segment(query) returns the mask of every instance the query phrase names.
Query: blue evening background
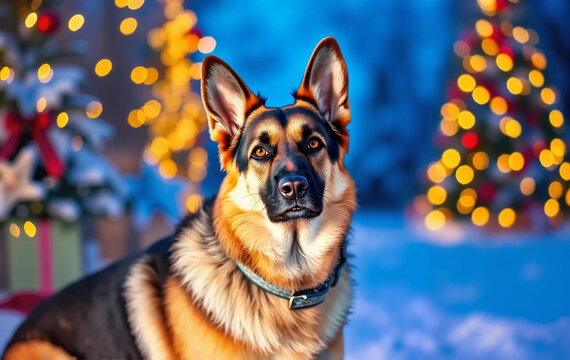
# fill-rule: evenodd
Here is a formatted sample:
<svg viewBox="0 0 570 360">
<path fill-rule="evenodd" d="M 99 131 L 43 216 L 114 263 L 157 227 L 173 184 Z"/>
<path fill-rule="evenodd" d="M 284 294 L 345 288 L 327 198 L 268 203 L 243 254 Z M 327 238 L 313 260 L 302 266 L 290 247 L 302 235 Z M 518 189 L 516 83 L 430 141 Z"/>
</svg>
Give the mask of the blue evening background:
<svg viewBox="0 0 570 360">
<path fill-rule="evenodd" d="M 185 2 L 184 7 L 195 12 L 201 32 L 216 39 L 215 54 L 231 65 L 253 91 L 268 97 L 267 106 L 280 106 L 293 102 L 290 92 L 299 85 L 312 50 L 323 37 L 336 37 L 348 65 L 352 121 L 349 127 L 351 139 L 347 165 L 357 184 L 359 208 L 355 215 L 349 249 L 357 283 L 356 298 L 345 334 L 345 357 L 351 359 L 570 359 L 570 226 L 566 217 L 554 226 L 515 226 L 509 229 L 474 227 L 469 221 L 448 224 L 439 231 L 428 231 L 413 202 L 427 190 L 426 169 L 443 152 L 437 141 L 442 105 L 448 100 L 449 86 L 464 71 L 453 46 L 466 30 L 471 30 L 478 19 L 485 18 L 479 7 L 486 0 L 357 0 L 348 2 L 291 0 L 286 2 L 213 0 Z M 113 71 L 105 83 L 92 74 L 84 89 L 102 100 L 105 120 L 116 129 L 115 137 L 106 144 L 105 155 L 124 173 L 140 172 L 140 155 L 148 136 L 145 127 L 134 129 L 125 120 L 132 109 L 150 98 L 150 89 L 133 86 L 128 80 L 131 67 L 151 62 L 145 32 L 161 23 L 161 3 L 147 0 L 136 15 L 140 28 L 126 41 L 118 39 L 117 24 L 126 16 L 125 9 L 119 9 L 110 1 L 68 0 L 61 7 L 62 14 L 86 13 L 85 32 L 72 36 L 90 42 L 87 57 L 75 61 L 88 69 L 96 56 L 115 57 Z M 549 61 L 543 76 L 558 91 L 557 106 L 567 117 L 570 103 L 570 3 L 565 0 L 519 0 L 515 5 L 521 7 L 512 23 L 534 29 L 541 39 L 537 46 Z M 120 219 L 110 223 L 109 230 L 93 235 L 85 247 L 86 271 L 92 271 L 168 233 L 173 227 L 167 219 L 181 216 L 182 210 L 161 206 L 166 215 L 154 215 L 151 205 L 141 210 L 142 227 Z M 209 156 L 207 175 L 199 185 L 202 196 L 214 196 L 223 177 L 217 158 L 217 145 L 203 137 L 202 143 Z M 0 349 L 22 316 L 14 312 L 0 311 Z M 124 244 L 96 240 L 124 236 Z M 197 52 L 192 60 L 201 61 L 205 55 Z M 560 136 L 569 145 L 567 133 Z M 95 28 L 88 19 L 99 22 Z"/>
</svg>

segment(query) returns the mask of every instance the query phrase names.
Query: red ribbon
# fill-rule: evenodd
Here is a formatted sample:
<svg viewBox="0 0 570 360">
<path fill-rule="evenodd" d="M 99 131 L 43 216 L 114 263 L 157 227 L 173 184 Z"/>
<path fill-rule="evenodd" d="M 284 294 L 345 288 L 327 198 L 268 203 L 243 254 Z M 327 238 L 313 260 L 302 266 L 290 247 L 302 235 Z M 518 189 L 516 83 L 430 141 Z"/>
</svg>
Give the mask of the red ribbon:
<svg viewBox="0 0 570 360">
<path fill-rule="evenodd" d="M 23 117 L 14 112 L 10 111 L 6 114 L 5 122 L 5 126 L 10 135 L 5 145 L 0 151 L 0 159 L 8 159 L 18 151 L 22 137 L 25 132 L 29 132 L 38 148 L 46 170 L 49 175 L 57 179 L 61 179 L 65 170 L 63 164 L 58 157 L 52 145 L 47 138 L 47 131 L 51 122 L 51 118 L 49 112 L 41 113 L 34 117 L 28 118 Z"/>
</svg>

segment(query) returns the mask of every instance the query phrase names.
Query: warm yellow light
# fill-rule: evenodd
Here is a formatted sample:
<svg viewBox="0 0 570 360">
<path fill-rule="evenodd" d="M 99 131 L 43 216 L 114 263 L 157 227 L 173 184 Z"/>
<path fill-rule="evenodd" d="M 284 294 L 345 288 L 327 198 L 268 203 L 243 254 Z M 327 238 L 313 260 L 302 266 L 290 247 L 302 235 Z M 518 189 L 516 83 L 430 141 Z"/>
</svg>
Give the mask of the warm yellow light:
<svg viewBox="0 0 570 360">
<path fill-rule="evenodd" d="M 178 167 L 176 163 L 171 159 L 163 159 L 159 164 L 159 168 L 158 166 L 159 173 L 163 178 L 168 179 L 172 178 L 176 175 L 178 171 Z"/>
<path fill-rule="evenodd" d="M 38 113 L 39 113 L 43 112 L 46 108 L 47 106 L 47 102 L 45 97 L 41 97 L 37 100 L 36 105 L 36 109 Z"/>
<path fill-rule="evenodd" d="M 473 167 L 478 170 L 483 170 L 487 168 L 489 163 L 489 159 L 488 155 L 484 152 L 480 151 L 473 154 L 472 161 Z"/>
<path fill-rule="evenodd" d="M 485 70 L 487 65 L 484 57 L 480 55 L 474 55 L 470 57 L 469 62 L 472 69 L 477 72 L 481 72 Z"/>
<path fill-rule="evenodd" d="M 157 159 L 159 159 L 165 155 L 169 152 L 169 143 L 167 139 L 161 136 L 157 137 L 151 142 L 150 149 L 152 153 L 155 157 Z"/>
<path fill-rule="evenodd" d="M 32 238 L 33 237 L 36 235 L 36 226 L 30 221 L 26 221 L 24 224 L 24 231 L 27 236 Z"/>
<path fill-rule="evenodd" d="M 166 32 L 161 28 L 156 28 L 149 31 L 147 37 L 147 43 L 154 48 L 158 48 L 162 46 L 165 42 L 166 38 Z"/>
<path fill-rule="evenodd" d="M 520 79 L 514 77 L 510 77 L 507 81 L 507 88 L 512 94 L 517 95 L 521 93 L 523 89 L 523 85 Z"/>
<path fill-rule="evenodd" d="M 543 149 L 540 153 L 539 157 L 540 163 L 541 163 L 543 167 L 548 168 L 552 166 L 554 164 L 555 160 L 554 154 L 548 149 Z"/>
<path fill-rule="evenodd" d="M 128 4 L 128 0 L 115 0 L 115 5 L 119 8 L 123 8 L 127 6 Z"/>
<path fill-rule="evenodd" d="M 549 217 L 553 217 L 557 215 L 559 213 L 560 207 L 559 203 L 557 200 L 553 199 L 548 199 L 550 200 L 547 200 L 544 206 L 544 210 L 545 214 Z"/>
<path fill-rule="evenodd" d="M 522 128 L 520 124 L 517 120 L 510 118 L 508 118 L 508 119 L 504 125 L 504 134 L 512 138 L 516 138 L 519 137 L 522 131 Z"/>
<path fill-rule="evenodd" d="M 460 111 L 459 107 L 454 103 L 452 102 L 448 102 L 441 107 L 440 111 L 441 115 L 445 118 L 456 119 Z"/>
<path fill-rule="evenodd" d="M 430 188 L 427 193 L 428 201 L 434 205 L 440 205 L 445 201 L 447 197 L 447 193 L 445 189 L 438 185 L 437 185 L 430 187 Z"/>
<path fill-rule="evenodd" d="M 203 53 L 207 54 L 211 52 L 215 49 L 216 45 L 216 42 L 214 38 L 210 36 L 206 36 L 206 37 L 201 38 L 198 43 L 198 50 Z"/>
<path fill-rule="evenodd" d="M 440 163 L 438 162 L 433 164 L 428 167 L 428 176 L 430 180 L 434 183 L 441 183 L 447 176 L 446 170 L 444 166 Z"/>
<path fill-rule="evenodd" d="M 503 154 L 499 156 L 497 160 L 497 167 L 501 173 L 507 173 L 511 171 L 511 169 L 509 165 L 509 155 L 507 154 Z"/>
<path fill-rule="evenodd" d="M 49 77 L 50 74 L 52 70 L 49 64 L 45 63 L 38 68 L 37 73 L 38 79 L 41 81 Z"/>
<path fill-rule="evenodd" d="M 512 35 L 516 41 L 520 43 L 524 43 L 528 42 L 529 38 L 529 34 L 527 30 L 519 26 L 515 26 L 512 31 Z"/>
<path fill-rule="evenodd" d="M 27 28 L 29 28 L 33 27 L 36 23 L 38 18 L 37 13 L 33 12 L 29 13 L 25 19 L 24 23 Z"/>
<path fill-rule="evenodd" d="M 568 206 L 570 206 L 570 189 L 568 189 L 565 196 L 565 201 Z"/>
<path fill-rule="evenodd" d="M 541 94 L 542 101 L 546 104 L 551 105 L 556 101 L 556 96 L 554 90 L 550 88 L 547 87 L 542 89 Z"/>
<path fill-rule="evenodd" d="M 479 226 L 483 226 L 488 222 L 490 214 L 488 209 L 485 207 L 481 206 L 474 209 L 471 215 L 471 218 L 474 225 Z"/>
<path fill-rule="evenodd" d="M 474 89 L 476 85 L 476 81 L 475 80 L 471 75 L 467 74 L 460 75 L 457 81 L 458 86 L 462 91 L 466 92 L 470 92 Z"/>
<path fill-rule="evenodd" d="M 563 194 L 563 186 L 561 182 L 557 181 L 554 181 L 549 185 L 548 192 L 551 198 L 555 199 L 559 199 Z"/>
<path fill-rule="evenodd" d="M 570 180 L 570 163 L 566 162 L 565 162 L 561 164 L 559 169 L 559 173 L 562 179 L 566 180 L 566 181 Z"/>
<path fill-rule="evenodd" d="M 155 83 L 158 79 L 159 75 L 159 73 L 157 69 L 152 67 L 148 67 L 147 70 L 146 76 L 144 82 L 145 85 L 151 85 Z"/>
<path fill-rule="evenodd" d="M 469 183 L 473 180 L 474 175 L 474 171 L 473 170 L 470 166 L 466 165 L 462 165 L 457 168 L 455 175 L 457 180 L 460 184 L 465 185 Z"/>
<path fill-rule="evenodd" d="M 153 99 L 145 103 L 145 104 L 142 108 L 142 109 L 147 117 L 151 118 L 155 118 L 160 114 L 161 108 L 161 104 L 157 100 Z"/>
<path fill-rule="evenodd" d="M 525 161 L 523 155 L 519 152 L 514 152 L 509 156 L 508 163 L 510 168 L 514 171 L 520 171 L 524 166 Z"/>
<path fill-rule="evenodd" d="M 186 204 L 186 208 L 190 213 L 194 213 L 198 210 L 200 206 L 202 201 L 202 197 L 198 194 L 195 194 L 195 193 L 188 196 L 185 203 Z"/>
<path fill-rule="evenodd" d="M 497 55 L 496 60 L 496 64 L 498 68 L 504 72 L 506 72 L 510 71 L 513 67 L 513 61 L 509 55 L 502 53 L 501 53 Z"/>
<path fill-rule="evenodd" d="M 9 227 L 9 231 L 11 235 L 15 238 L 17 238 L 20 236 L 21 232 L 19 226 L 15 223 L 11 223 Z"/>
<path fill-rule="evenodd" d="M 554 156 L 559 158 L 563 157 L 566 153 L 566 146 L 563 140 L 559 139 L 560 138 L 556 138 L 551 141 L 550 145 L 550 149 Z"/>
<path fill-rule="evenodd" d="M 131 127 L 136 128 L 137 128 L 141 126 L 145 123 L 146 119 L 146 115 L 145 115 L 144 111 L 143 111 L 139 109 L 135 109 L 130 112 L 128 116 L 128 122 Z"/>
<path fill-rule="evenodd" d="M 442 155 L 442 159 L 443 165 L 450 169 L 452 169 L 458 166 L 460 162 L 461 158 L 461 157 L 458 151 L 454 149 L 448 149 L 444 151 Z"/>
<path fill-rule="evenodd" d="M 540 87 L 544 85 L 544 77 L 542 73 L 538 70 L 531 70 L 529 73 L 529 80 L 532 85 L 536 87 Z"/>
<path fill-rule="evenodd" d="M 475 190 L 471 189 L 472 188 L 467 188 L 461 192 L 458 202 L 461 207 L 471 210 L 474 206 L 476 202 L 477 198 L 477 194 L 476 194 Z"/>
<path fill-rule="evenodd" d="M 84 17 L 80 14 L 75 14 L 69 19 L 68 23 L 68 27 L 70 30 L 74 32 L 80 29 L 84 24 Z"/>
<path fill-rule="evenodd" d="M 102 105 L 99 101 L 91 101 L 87 106 L 86 111 L 86 115 L 91 118 L 96 118 L 100 116 L 103 110 L 103 106 Z"/>
<path fill-rule="evenodd" d="M 486 55 L 492 56 L 495 56 L 498 52 L 499 48 L 497 43 L 494 39 L 486 38 L 482 40 L 481 46 Z"/>
<path fill-rule="evenodd" d="M 531 57 L 531 61 L 534 66 L 540 70 L 544 70 L 545 69 L 547 65 L 547 61 L 545 56 L 541 53 L 539 52 L 535 52 Z"/>
<path fill-rule="evenodd" d="M 126 18 L 121 22 L 120 27 L 120 31 L 125 35 L 131 35 L 136 29 L 138 24 L 136 19 L 129 17 L 130 18 Z"/>
<path fill-rule="evenodd" d="M 68 114 L 66 112 L 63 112 L 59 113 L 56 119 L 57 126 L 60 128 L 64 128 L 67 125 L 69 118 Z"/>
<path fill-rule="evenodd" d="M 11 73 L 11 69 L 8 66 L 4 66 L 0 71 L 0 80 L 2 81 L 6 81 L 9 77 Z"/>
<path fill-rule="evenodd" d="M 459 113 L 458 118 L 458 122 L 459 126 L 466 130 L 472 128 L 475 124 L 475 117 L 470 111 L 464 110 Z"/>
<path fill-rule="evenodd" d="M 483 86 L 477 86 L 473 91 L 472 96 L 474 101 L 479 104 L 481 105 L 485 104 L 489 101 L 490 97 L 490 94 L 488 90 Z"/>
<path fill-rule="evenodd" d="M 482 37 L 488 38 L 489 37 L 493 34 L 493 27 L 489 21 L 481 19 L 476 22 L 475 27 L 478 34 Z"/>
<path fill-rule="evenodd" d="M 549 120 L 552 126 L 557 128 L 561 127 L 564 123 L 564 118 L 562 113 L 558 110 L 552 110 L 549 114 Z"/>
<path fill-rule="evenodd" d="M 495 97 L 493 97 L 490 102 L 490 107 L 491 111 L 497 115 L 502 115 L 506 113 L 508 109 L 508 107 L 507 103 L 505 99 L 499 96 Z"/>
<path fill-rule="evenodd" d="M 136 10 L 140 8 L 144 3 L 144 0 L 128 0 L 127 3 L 128 8 L 132 10 Z"/>
<path fill-rule="evenodd" d="M 498 220 L 499 223 L 501 227 L 508 228 L 510 227 L 515 223 L 516 219 L 516 214 L 514 210 L 510 208 L 505 208 L 499 213 Z"/>
<path fill-rule="evenodd" d="M 457 121 L 454 119 L 445 118 L 441 120 L 440 125 L 440 129 L 443 134 L 447 136 L 452 136 L 456 134 L 459 128 Z"/>
<path fill-rule="evenodd" d="M 131 79 L 134 83 L 139 84 L 143 83 L 145 81 L 148 72 L 146 68 L 142 66 L 136 66 L 131 72 Z"/>
<path fill-rule="evenodd" d="M 95 72 L 99 77 L 103 77 L 109 74 L 112 69 L 112 62 L 108 59 L 105 58 L 98 61 L 95 67 Z"/>
<path fill-rule="evenodd" d="M 432 210 L 426 215 L 425 220 L 425 224 L 427 228 L 428 229 L 432 231 L 438 230 L 442 228 L 445 224 L 446 220 L 445 214 L 440 210 Z"/>
<path fill-rule="evenodd" d="M 535 180 L 530 177 L 526 177 L 521 180 L 520 185 L 520 189 L 521 193 L 528 196 L 534 193 L 536 185 Z"/>
</svg>

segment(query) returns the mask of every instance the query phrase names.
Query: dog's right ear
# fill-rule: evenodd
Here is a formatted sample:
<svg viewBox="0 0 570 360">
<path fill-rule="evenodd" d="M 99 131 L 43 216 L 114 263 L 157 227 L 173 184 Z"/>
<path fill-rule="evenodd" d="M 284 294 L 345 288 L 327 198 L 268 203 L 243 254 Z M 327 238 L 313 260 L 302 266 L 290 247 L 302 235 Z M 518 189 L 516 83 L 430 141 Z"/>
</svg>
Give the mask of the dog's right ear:
<svg viewBox="0 0 570 360">
<path fill-rule="evenodd" d="M 262 104 L 263 100 L 253 94 L 233 69 L 222 60 L 214 56 L 208 56 L 203 60 L 201 86 L 202 98 L 208 117 L 210 137 L 219 144 L 220 161 L 224 169 L 231 160 L 233 153 L 246 119 L 246 114 L 252 109 Z"/>
</svg>

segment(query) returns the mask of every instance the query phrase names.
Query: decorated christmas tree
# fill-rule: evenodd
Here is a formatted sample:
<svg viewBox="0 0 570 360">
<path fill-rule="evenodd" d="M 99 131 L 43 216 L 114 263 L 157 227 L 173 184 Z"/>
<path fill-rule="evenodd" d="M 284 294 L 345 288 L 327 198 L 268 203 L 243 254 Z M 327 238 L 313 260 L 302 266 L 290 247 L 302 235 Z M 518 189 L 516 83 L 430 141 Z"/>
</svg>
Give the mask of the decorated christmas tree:
<svg viewBox="0 0 570 360">
<path fill-rule="evenodd" d="M 8 258 L 11 289 L 39 289 L 48 293 L 81 273 L 81 244 L 78 222 L 85 215 L 116 217 L 123 213 L 128 195 L 127 183 L 115 168 L 101 154 L 104 143 L 113 133 L 113 128 L 99 118 L 103 110 L 102 103 L 92 96 L 80 93 L 80 88 L 86 77 L 85 71 L 76 65 L 66 64 L 85 49 L 84 43 L 72 42 L 61 43 L 53 39 L 58 31 L 79 31 L 85 19 L 80 13 L 63 20 L 54 6 L 55 1 L 42 0 L 19 0 L 1 3 L 0 16 L 0 221 L 4 226 L 8 239 Z M 37 260 L 29 256 L 34 253 L 38 254 Z"/>
<path fill-rule="evenodd" d="M 477 0 L 478 5 L 483 14 L 476 20 L 472 29 L 463 34 L 453 47 L 462 67 L 460 74 L 452 80 L 448 93 L 449 100 L 441 108 L 442 117 L 436 142 L 443 150 L 439 159 L 429 165 L 426 176 L 431 184 L 426 195 L 417 196 L 414 207 L 425 215 L 425 224 L 431 230 L 441 229 L 451 219 L 468 219 L 477 226 L 499 227 L 540 227 L 545 223 L 559 224 L 570 212 L 570 166 L 567 155 L 564 118 L 558 103 L 559 95 L 555 87 L 547 82 L 547 58 L 538 48 L 539 36 L 534 30 L 518 25 L 524 5 L 514 0 Z"/>
<path fill-rule="evenodd" d="M 199 93 L 199 81 L 201 74 L 201 62 L 190 57 L 195 53 L 200 52 L 205 54 L 214 50 L 216 43 L 212 37 L 204 36 L 196 26 L 197 18 L 194 12 L 183 7 L 184 0 L 160 0 L 164 7 L 164 22 L 160 27 L 150 30 L 147 36 L 147 40 L 154 53 L 155 65 L 150 67 L 138 66 L 131 71 L 131 80 L 136 84 L 151 85 L 153 97 L 139 108 L 131 111 L 128 117 L 128 122 L 134 129 L 146 124 L 149 130 L 149 139 L 144 152 L 144 160 L 147 165 L 157 166 L 159 175 L 164 179 L 170 179 L 176 176 L 185 177 L 188 186 L 185 202 L 185 206 L 188 211 L 194 211 L 201 201 L 200 190 L 200 182 L 206 177 L 208 162 L 208 152 L 202 147 L 206 139 L 203 135 L 207 125 Z"/>
</svg>

